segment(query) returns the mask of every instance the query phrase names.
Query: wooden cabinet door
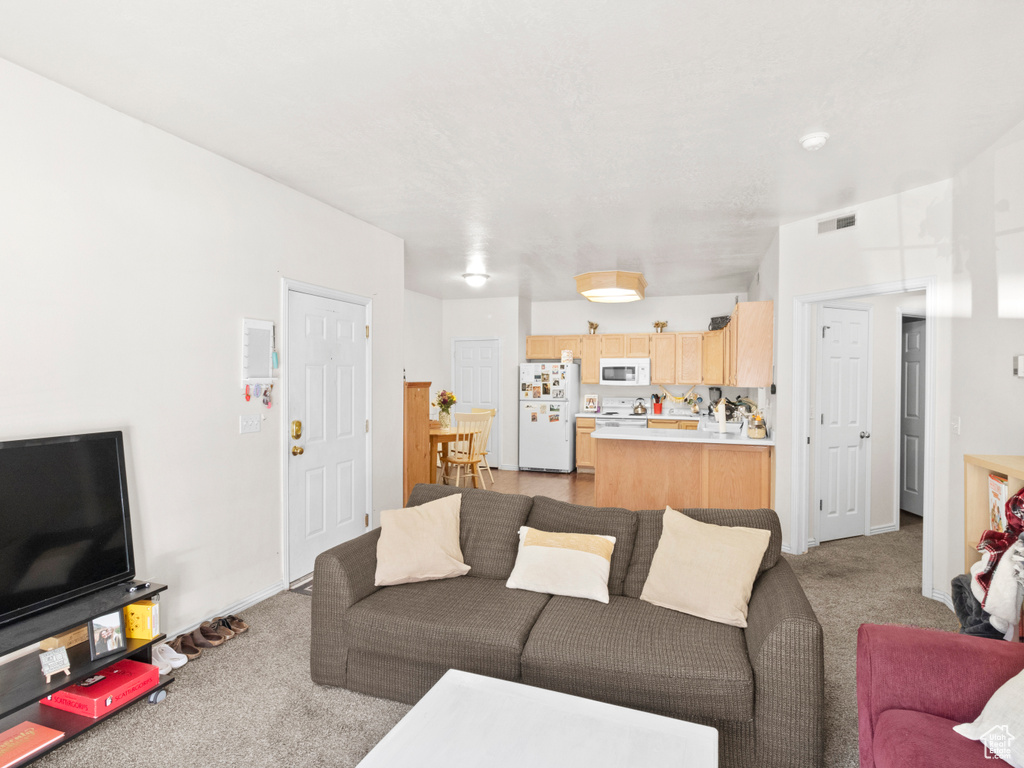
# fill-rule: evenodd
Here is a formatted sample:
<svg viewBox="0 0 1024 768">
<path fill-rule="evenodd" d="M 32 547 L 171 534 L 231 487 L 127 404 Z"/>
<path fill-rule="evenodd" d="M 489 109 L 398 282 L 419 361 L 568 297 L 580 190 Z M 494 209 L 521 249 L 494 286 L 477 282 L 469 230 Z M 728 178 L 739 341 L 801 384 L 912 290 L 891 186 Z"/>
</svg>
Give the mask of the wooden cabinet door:
<svg viewBox="0 0 1024 768">
<path fill-rule="evenodd" d="M 648 419 L 647 423 L 648 429 L 679 429 L 679 420 L 674 420 Z"/>
<path fill-rule="evenodd" d="M 558 359 L 559 355 L 555 348 L 555 337 L 551 336 L 528 336 L 526 340 L 526 360 L 551 360 Z"/>
<path fill-rule="evenodd" d="M 586 335 L 580 337 L 581 383 L 595 385 L 599 383 L 600 365 L 600 337 L 596 335 Z"/>
<path fill-rule="evenodd" d="M 647 358 L 651 357 L 651 335 L 647 334 L 627 334 L 625 337 L 625 357 L 630 358 Z"/>
<path fill-rule="evenodd" d="M 600 357 L 605 358 L 625 358 L 625 336 L 621 334 L 602 334 L 597 336 L 600 340 Z"/>
<path fill-rule="evenodd" d="M 556 358 L 560 359 L 562 350 L 571 349 L 573 352 L 573 359 L 581 359 L 580 340 L 580 336 L 576 336 L 558 336 L 554 337 L 554 349 Z"/>
<path fill-rule="evenodd" d="M 724 330 L 706 332 L 702 334 L 702 376 L 703 384 L 719 386 L 724 384 L 725 342 Z"/>
<path fill-rule="evenodd" d="M 595 430 L 595 420 L 591 418 L 578 418 L 576 422 L 576 463 L 577 469 L 582 468 L 593 468 L 595 465 L 594 448 L 594 441 L 591 435 Z"/>
<path fill-rule="evenodd" d="M 737 346 L 738 332 L 737 312 L 735 309 L 732 318 L 727 326 L 723 329 L 724 333 L 724 377 L 723 382 L 727 385 L 732 386 L 736 386 L 737 371 Z"/>
<path fill-rule="evenodd" d="M 403 498 L 407 500 L 415 483 L 430 483 L 429 422 L 430 382 L 406 382 L 404 402 L 404 437 Z"/>
<path fill-rule="evenodd" d="M 703 382 L 702 365 L 703 333 L 677 333 L 676 338 L 676 359 L 675 384 L 699 384 Z"/>
<path fill-rule="evenodd" d="M 709 508 L 744 509 L 771 508 L 771 448 L 766 447 L 702 444 L 702 505 Z"/>
<path fill-rule="evenodd" d="M 745 302 L 738 304 L 733 318 L 735 338 L 734 347 L 735 373 L 735 386 L 762 387 L 770 386 L 772 382 L 773 344 L 773 301 Z"/>
<path fill-rule="evenodd" d="M 677 345 L 676 334 L 662 333 L 651 335 L 650 340 L 651 374 L 651 384 L 676 384 L 676 349 Z"/>
</svg>

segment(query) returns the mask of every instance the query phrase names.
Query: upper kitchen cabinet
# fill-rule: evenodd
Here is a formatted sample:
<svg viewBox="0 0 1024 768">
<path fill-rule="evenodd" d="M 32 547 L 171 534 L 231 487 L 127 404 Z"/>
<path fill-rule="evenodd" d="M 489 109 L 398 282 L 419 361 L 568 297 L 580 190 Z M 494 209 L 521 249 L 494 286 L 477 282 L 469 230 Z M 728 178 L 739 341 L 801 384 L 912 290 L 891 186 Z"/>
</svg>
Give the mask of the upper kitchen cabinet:
<svg viewBox="0 0 1024 768">
<path fill-rule="evenodd" d="M 773 339 L 773 303 L 769 301 L 757 302 L 745 302 L 737 304 L 727 327 L 727 384 L 742 387 L 769 387 L 772 383 Z"/>
<path fill-rule="evenodd" d="M 586 335 L 579 337 L 581 366 L 581 384 L 599 384 L 601 348 L 600 336 L 596 335 Z"/>
<path fill-rule="evenodd" d="M 701 362 L 702 380 L 703 384 L 719 386 L 725 384 L 725 329 L 710 331 L 702 333 L 702 357 Z"/>
<path fill-rule="evenodd" d="M 625 335 L 621 334 L 603 334 L 596 336 L 600 341 L 600 358 L 622 358 L 626 357 Z"/>
<path fill-rule="evenodd" d="M 560 350 L 556 349 L 556 337 L 552 336 L 528 336 L 526 339 L 526 360 L 552 360 L 560 358 Z"/>
<path fill-rule="evenodd" d="M 677 352 L 677 345 L 676 334 L 660 333 L 649 336 L 649 344 L 651 364 L 651 384 L 676 384 Z"/>
<path fill-rule="evenodd" d="M 675 384 L 698 384 L 703 383 L 702 368 L 703 333 L 680 333 L 674 334 L 675 346 Z"/>
<path fill-rule="evenodd" d="M 624 357 L 629 358 L 649 358 L 652 356 L 651 349 L 651 335 L 647 334 L 626 334 L 624 341 L 625 353 Z"/>
<path fill-rule="evenodd" d="M 568 349 L 572 350 L 574 359 L 581 359 L 580 336 L 558 336 L 554 337 L 556 357 L 560 359 L 562 351 Z"/>
</svg>

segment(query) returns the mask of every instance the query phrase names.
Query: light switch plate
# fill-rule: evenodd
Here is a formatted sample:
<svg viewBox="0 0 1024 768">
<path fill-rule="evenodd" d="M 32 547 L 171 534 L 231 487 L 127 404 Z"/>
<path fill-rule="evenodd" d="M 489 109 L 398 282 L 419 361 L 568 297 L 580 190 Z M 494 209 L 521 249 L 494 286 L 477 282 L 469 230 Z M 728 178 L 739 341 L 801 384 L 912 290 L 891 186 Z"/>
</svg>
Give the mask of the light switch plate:
<svg viewBox="0 0 1024 768">
<path fill-rule="evenodd" d="M 261 420 L 259 414 L 255 415 L 244 415 L 240 416 L 239 427 L 239 434 L 254 433 L 260 432 L 261 428 Z"/>
</svg>

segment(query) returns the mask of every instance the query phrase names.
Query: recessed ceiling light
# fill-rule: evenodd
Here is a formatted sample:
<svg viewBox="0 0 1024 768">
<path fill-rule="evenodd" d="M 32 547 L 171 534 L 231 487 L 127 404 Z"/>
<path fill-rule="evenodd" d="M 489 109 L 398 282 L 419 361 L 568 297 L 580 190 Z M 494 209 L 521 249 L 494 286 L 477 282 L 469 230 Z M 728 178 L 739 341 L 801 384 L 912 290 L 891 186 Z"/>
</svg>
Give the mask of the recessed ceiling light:
<svg viewBox="0 0 1024 768">
<path fill-rule="evenodd" d="M 463 278 L 469 286 L 476 288 L 483 286 L 491 275 L 480 273 L 467 273 L 462 275 Z"/>
<path fill-rule="evenodd" d="M 802 147 L 808 151 L 817 151 L 825 145 L 830 136 L 826 131 L 809 133 L 801 137 L 799 141 Z"/>
<path fill-rule="evenodd" d="M 646 280 L 640 272 L 609 271 L 583 273 L 575 277 L 578 292 L 592 302 L 607 303 L 621 303 L 642 300 L 645 294 Z"/>
</svg>

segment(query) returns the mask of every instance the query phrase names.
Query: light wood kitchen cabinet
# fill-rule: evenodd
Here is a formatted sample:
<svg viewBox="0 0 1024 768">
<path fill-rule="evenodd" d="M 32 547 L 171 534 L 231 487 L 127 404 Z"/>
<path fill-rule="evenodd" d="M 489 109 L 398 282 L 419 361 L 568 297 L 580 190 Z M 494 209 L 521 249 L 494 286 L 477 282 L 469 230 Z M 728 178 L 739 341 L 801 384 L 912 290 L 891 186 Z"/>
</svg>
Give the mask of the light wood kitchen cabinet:
<svg viewBox="0 0 1024 768">
<path fill-rule="evenodd" d="M 557 359 L 561 359 L 561 352 L 567 349 L 571 349 L 573 353 L 573 358 L 578 360 L 581 356 L 580 343 L 580 336 L 556 336 L 554 339 L 555 350 Z"/>
<path fill-rule="evenodd" d="M 650 335 L 651 380 L 651 384 L 676 384 L 676 365 L 677 345 L 676 334 L 664 333 Z"/>
<path fill-rule="evenodd" d="M 703 333 L 698 333 L 675 333 L 676 348 L 675 359 L 676 363 L 675 378 L 675 384 L 699 384 L 703 382 L 702 365 L 703 343 Z"/>
<path fill-rule="evenodd" d="M 596 337 L 600 339 L 600 357 L 605 358 L 623 358 L 626 356 L 625 351 L 625 335 L 621 334 L 601 334 Z"/>
<path fill-rule="evenodd" d="M 773 303 L 769 301 L 737 303 L 728 326 L 727 380 L 732 386 L 751 387 L 768 387 L 772 382 L 773 334 Z"/>
<path fill-rule="evenodd" d="M 551 360 L 558 359 L 560 354 L 556 349 L 555 336 L 528 336 L 526 339 L 526 360 Z"/>
<path fill-rule="evenodd" d="M 627 334 L 625 337 L 625 358 L 651 358 L 651 334 Z"/>
<path fill-rule="evenodd" d="M 600 365 L 600 337 L 595 335 L 580 336 L 581 382 L 581 383 L 595 385 L 599 383 Z"/>
<path fill-rule="evenodd" d="M 701 367 L 703 384 L 717 386 L 725 385 L 725 330 L 715 330 L 702 333 L 702 362 Z"/>
<path fill-rule="evenodd" d="M 595 465 L 594 440 L 591 435 L 595 430 L 595 418 L 576 418 L 576 469 L 593 471 Z"/>
<path fill-rule="evenodd" d="M 679 420 L 647 419 L 647 427 L 650 429 L 679 429 Z"/>
<path fill-rule="evenodd" d="M 771 508 L 771 452 L 767 447 L 751 446 L 704 444 L 702 448 L 702 465 L 701 469 L 702 501 L 709 508 L 738 509 Z"/>
</svg>

